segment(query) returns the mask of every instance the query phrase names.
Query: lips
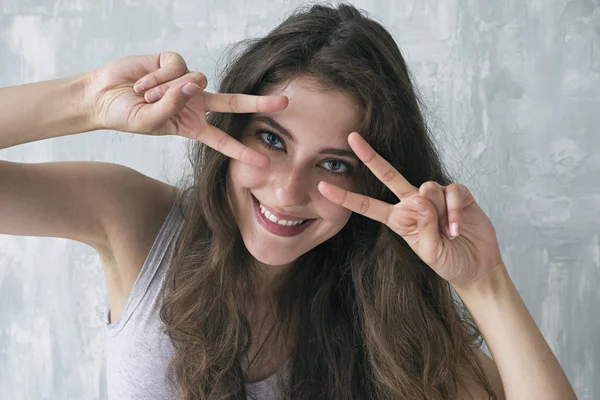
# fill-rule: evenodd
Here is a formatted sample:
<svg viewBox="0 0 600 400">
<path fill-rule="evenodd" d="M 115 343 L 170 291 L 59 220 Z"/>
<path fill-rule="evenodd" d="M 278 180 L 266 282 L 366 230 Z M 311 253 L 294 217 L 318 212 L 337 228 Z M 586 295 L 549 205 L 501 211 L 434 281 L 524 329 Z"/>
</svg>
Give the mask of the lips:
<svg viewBox="0 0 600 400">
<path fill-rule="evenodd" d="M 251 195 L 256 218 L 261 226 L 271 233 L 278 235 L 278 236 L 289 237 L 295 236 L 301 233 L 309 227 L 317 219 L 308 219 L 303 223 L 299 225 L 288 226 L 279 224 L 268 219 L 265 215 L 261 213 L 258 200 L 252 195 Z M 289 216 L 274 214 L 279 220 L 280 215 L 282 220 L 299 220 L 298 218 Z"/>
</svg>

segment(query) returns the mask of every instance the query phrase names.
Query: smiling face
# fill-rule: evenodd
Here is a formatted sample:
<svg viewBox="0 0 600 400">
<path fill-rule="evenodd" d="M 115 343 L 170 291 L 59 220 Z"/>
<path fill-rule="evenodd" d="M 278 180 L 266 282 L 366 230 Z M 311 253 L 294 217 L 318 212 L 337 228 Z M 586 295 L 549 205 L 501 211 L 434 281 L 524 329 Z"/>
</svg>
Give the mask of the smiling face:
<svg viewBox="0 0 600 400">
<path fill-rule="evenodd" d="M 267 155 L 271 160 L 270 166 L 263 168 L 250 166 L 234 159 L 230 160 L 227 176 L 227 190 L 244 243 L 252 256 L 262 264 L 285 267 L 303 254 L 332 237 L 342 229 L 350 217 L 352 212 L 327 200 L 316 187 L 320 181 L 326 181 L 346 189 L 354 189 L 353 171 L 357 170 L 359 161 L 353 153 L 347 141 L 348 134 L 358 129 L 359 111 L 351 97 L 338 91 L 322 91 L 305 78 L 299 78 L 268 93 L 286 95 L 289 99 L 289 107 L 276 113 L 254 114 L 239 140 L 246 145 Z"/>
</svg>

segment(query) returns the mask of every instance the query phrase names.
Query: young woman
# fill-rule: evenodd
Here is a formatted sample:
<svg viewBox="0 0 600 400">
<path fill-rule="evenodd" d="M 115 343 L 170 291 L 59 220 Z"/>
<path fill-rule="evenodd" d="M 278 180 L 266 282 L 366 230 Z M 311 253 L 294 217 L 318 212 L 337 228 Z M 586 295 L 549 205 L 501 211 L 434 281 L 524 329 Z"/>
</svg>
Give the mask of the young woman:
<svg viewBox="0 0 600 400">
<path fill-rule="evenodd" d="M 71 78 L 0 89 L 0 148 L 52 137 L 100 129 L 155 135 L 173 134 L 192 138 L 193 185 L 183 189 L 168 185 L 121 166 L 103 163 L 0 163 L 0 234 L 67 237 L 93 246 L 100 253 L 110 299 L 107 357 L 110 399 L 239 399 L 250 398 L 331 399 L 575 399 L 569 382 L 519 296 L 502 261 L 493 226 L 465 186 L 451 182 L 430 139 L 403 57 L 386 29 L 347 4 L 333 8 L 319 5 L 295 13 L 265 37 L 249 43 L 228 67 L 218 93 L 207 93 L 204 74 L 189 71 L 181 57 L 173 53 L 126 58 Z M 480 350 L 482 335 L 492 354 L 494 362 Z M 469 312 L 452 295 L 456 292 Z"/>
</svg>

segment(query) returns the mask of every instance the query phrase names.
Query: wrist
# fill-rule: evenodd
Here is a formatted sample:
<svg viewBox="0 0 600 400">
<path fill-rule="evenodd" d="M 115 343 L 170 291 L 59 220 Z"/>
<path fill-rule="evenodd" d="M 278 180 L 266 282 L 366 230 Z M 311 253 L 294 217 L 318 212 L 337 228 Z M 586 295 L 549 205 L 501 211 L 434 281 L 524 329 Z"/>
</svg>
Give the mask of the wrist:
<svg viewBox="0 0 600 400">
<path fill-rule="evenodd" d="M 73 111 L 72 117 L 76 125 L 80 127 L 79 131 L 84 132 L 102 129 L 105 129 L 99 122 L 95 115 L 94 109 L 94 105 L 96 101 L 97 95 L 92 84 L 92 80 L 91 73 L 82 73 L 69 78 L 68 87 L 73 95 L 69 97 L 75 100 L 71 107 Z"/>
<path fill-rule="evenodd" d="M 461 298 L 483 298 L 496 297 L 505 292 L 512 282 L 507 269 L 502 261 L 487 274 L 476 282 L 474 282 L 467 287 L 463 287 L 452 285 Z"/>
</svg>

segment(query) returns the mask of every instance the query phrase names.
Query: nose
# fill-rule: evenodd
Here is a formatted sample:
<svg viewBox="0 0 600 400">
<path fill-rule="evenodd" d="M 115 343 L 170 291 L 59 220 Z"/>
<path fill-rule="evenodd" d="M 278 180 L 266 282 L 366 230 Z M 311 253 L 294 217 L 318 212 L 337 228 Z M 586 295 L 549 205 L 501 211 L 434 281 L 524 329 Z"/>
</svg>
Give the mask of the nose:
<svg viewBox="0 0 600 400">
<path fill-rule="evenodd" d="M 280 168 L 280 171 L 276 173 L 276 180 L 274 183 L 275 198 L 280 207 L 293 207 L 304 206 L 308 203 L 310 196 L 310 178 L 302 168 Z"/>
</svg>

